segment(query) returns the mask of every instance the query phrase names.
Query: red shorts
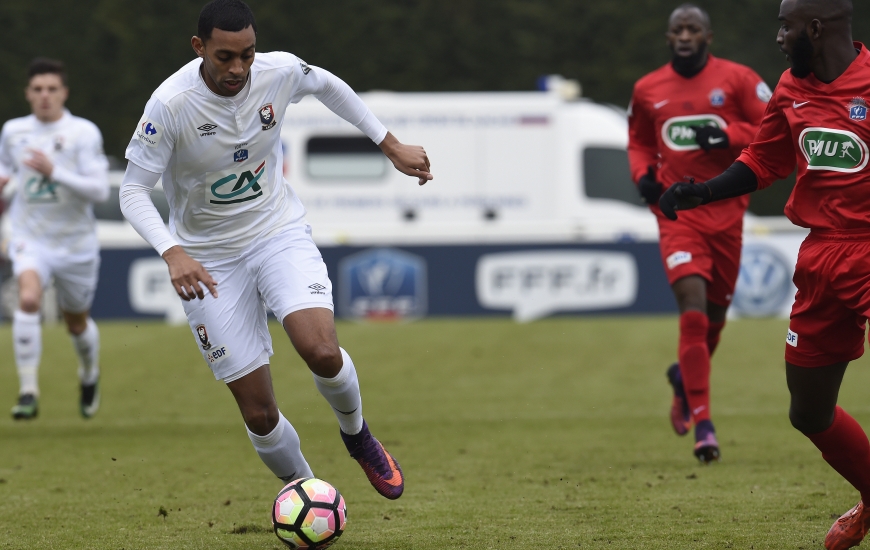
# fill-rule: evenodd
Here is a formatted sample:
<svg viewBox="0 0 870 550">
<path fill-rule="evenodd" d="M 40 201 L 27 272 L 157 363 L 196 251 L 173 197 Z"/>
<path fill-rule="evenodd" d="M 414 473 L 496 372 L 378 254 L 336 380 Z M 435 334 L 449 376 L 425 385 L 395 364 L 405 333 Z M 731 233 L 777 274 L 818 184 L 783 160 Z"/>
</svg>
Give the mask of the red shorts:
<svg viewBox="0 0 870 550">
<path fill-rule="evenodd" d="M 708 301 L 726 307 L 730 305 L 739 271 L 742 245 L 742 221 L 723 231 L 709 234 L 691 226 L 659 219 L 660 249 L 668 281 L 672 285 L 678 280 L 688 276 L 695 275 L 703 277 L 708 283 L 707 294 Z"/>
<path fill-rule="evenodd" d="M 798 289 L 792 311 L 785 351 L 785 361 L 798 366 L 817 367 L 856 359 L 863 356 L 866 319 L 870 313 L 870 230 L 853 231 L 819 231 L 813 230 L 801 245 L 794 276 L 794 282 Z"/>
</svg>

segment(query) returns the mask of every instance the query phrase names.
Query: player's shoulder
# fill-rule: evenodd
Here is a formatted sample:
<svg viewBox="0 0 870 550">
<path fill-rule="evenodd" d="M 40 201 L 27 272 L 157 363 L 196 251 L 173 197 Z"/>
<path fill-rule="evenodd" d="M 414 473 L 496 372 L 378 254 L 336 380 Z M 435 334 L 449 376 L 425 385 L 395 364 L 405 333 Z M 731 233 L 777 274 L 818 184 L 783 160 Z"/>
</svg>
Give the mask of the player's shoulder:
<svg viewBox="0 0 870 550">
<path fill-rule="evenodd" d="M 2 126 L 2 133 L 5 134 L 27 131 L 33 128 L 36 120 L 34 115 L 31 114 L 26 116 L 9 119 Z"/>
<path fill-rule="evenodd" d="M 717 57 L 711 55 L 710 60 L 717 70 L 718 71 L 726 71 L 732 74 L 736 73 L 751 76 L 757 76 L 756 71 L 750 67 L 744 64 L 731 60 L 719 57 Z"/>
<path fill-rule="evenodd" d="M 196 78 L 200 78 L 198 70 L 201 63 L 201 59 L 195 58 L 166 79 L 152 94 L 152 98 L 155 98 L 165 105 L 169 105 L 174 100 L 188 92 L 196 89 Z"/>
<path fill-rule="evenodd" d="M 68 113 L 68 120 L 67 124 L 71 127 L 81 132 L 93 135 L 102 135 L 97 125 L 88 119 Z"/>
<path fill-rule="evenodd" d="M 666 64 L 646 74 L 636 81 L 634 89 L 635 97 L 641 96 L 648 90 L 653 90 L 656 86 L 673 77 L 673 70 L 669 64 Z"/>
<path fill-rule="evenodd" d="M 301 63 L 304 64 L 304 61 L 300 60 L 297 56 L 289 52 L 277 51 L 270 52 L 256 53 L 252 70 L 259 71 L 264 71 L 286 69 L 290 69 Z"/>
</svg>

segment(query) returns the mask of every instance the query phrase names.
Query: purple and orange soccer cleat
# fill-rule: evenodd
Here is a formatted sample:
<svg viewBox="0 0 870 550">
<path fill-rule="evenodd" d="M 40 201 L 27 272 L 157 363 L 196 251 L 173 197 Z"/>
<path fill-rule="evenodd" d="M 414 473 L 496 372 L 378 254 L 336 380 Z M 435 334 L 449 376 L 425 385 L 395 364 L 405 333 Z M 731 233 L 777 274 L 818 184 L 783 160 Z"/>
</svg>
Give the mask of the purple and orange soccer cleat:
<svg viewBox="0 0 870 550">
<path fill-rule="evenodd" d="M 670 412 L 670 418 L 673 428 L 678 435 L 682 436 L 687 434 L 691 427 L 691 415 L 689 405 L 685 393 L 678 363 L 673 363 L 667 371 L 667 377 L 669 382 L 673 389 L 673 397 Z"/>
<path fill-rule="evenodd" d="M 702 464 L 709 464 L 712 462 L 721 460 L 721 455 L 717 439 L 714 431 L 710 430 L 703 434 L 703 435 L 696 433 L 696 442 L 694 448 L 694 454 Z"/>
<path fill-rule="evenodd" d="M 351 457 L 357 460 L 373 487 L 383 496 L 392 500 L 399 498 L 402 494 L 404 489 L 404 480 L 402 471 L 399 465 L 379 441 L 372 436 L 365 420 L 362 429 L 358 434 L 350 435 L 341 432 L 341 436 Z"/>
<path fill-rule="evenodd" d="M 826 536 L 824 543 L 826 550 L 844 550 L 858 546 L 864 538 L 867 533 L 870 526 L 870 511 L 866 510 L 863 504 L 863 501 L 859 501 L 857 505 L 841 516 L 832 526 Z"/>
</svg>

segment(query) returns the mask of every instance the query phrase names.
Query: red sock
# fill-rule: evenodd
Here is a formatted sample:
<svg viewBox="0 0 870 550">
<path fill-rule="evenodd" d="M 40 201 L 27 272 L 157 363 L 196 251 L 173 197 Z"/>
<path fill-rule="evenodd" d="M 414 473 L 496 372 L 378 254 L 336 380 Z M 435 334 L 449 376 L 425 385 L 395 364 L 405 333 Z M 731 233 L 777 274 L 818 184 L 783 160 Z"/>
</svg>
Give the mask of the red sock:
<svg viewBox="0 0 870 550">
<path fill-rule="evenodd" d="M 862 500 L 866 503 L 870 503 L 870 443 L 867 436 L 857 421 L 837 405 L 835 412 L 834 420 L 831 426 L 824 432 L 806 435 L 822 453 L 822 457 L 828 462 L 830 466 L 855 487 L 861 494 Z"/>
<path fill-rule="evenodd" d="M 685 391 L 695 425 L 701 421 L 710 419 L 709 398 L 710 357 L 707 345 L 708 325 L 708 318 L 703 312 L 691 310 L 683 313 L 680 317 L 679 364 Z"/>
<path fill-rule="evenodd" d="M 707 333 L 707 345 L 710 357 L 712 356 L 717 347 L 720 340 L 720 334 L 725 325 L 725 322 L 709 322 L 709 327 Z"/>
</svg>

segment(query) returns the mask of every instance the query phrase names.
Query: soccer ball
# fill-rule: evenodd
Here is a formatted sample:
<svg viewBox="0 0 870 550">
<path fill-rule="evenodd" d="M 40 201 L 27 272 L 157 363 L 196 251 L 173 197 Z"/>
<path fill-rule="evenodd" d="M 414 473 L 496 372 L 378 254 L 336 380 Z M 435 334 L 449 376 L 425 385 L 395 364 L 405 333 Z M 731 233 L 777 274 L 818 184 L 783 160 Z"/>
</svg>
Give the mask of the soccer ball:
<svg viewBox="0 0 870 550">
<path fill-rule="evenodd" d="M 318 550 L 327 548 L 333 544 L 344 531 L 347 518 L 346 503 L 338 490 L 325 481 L 315 478 L 300 478 L 289 483 L 278 493 L 272 508 L 272 521 L 274 530 L 278 538 L 290 548 L 301 550 L 305 549 Z"/>
</svg>

